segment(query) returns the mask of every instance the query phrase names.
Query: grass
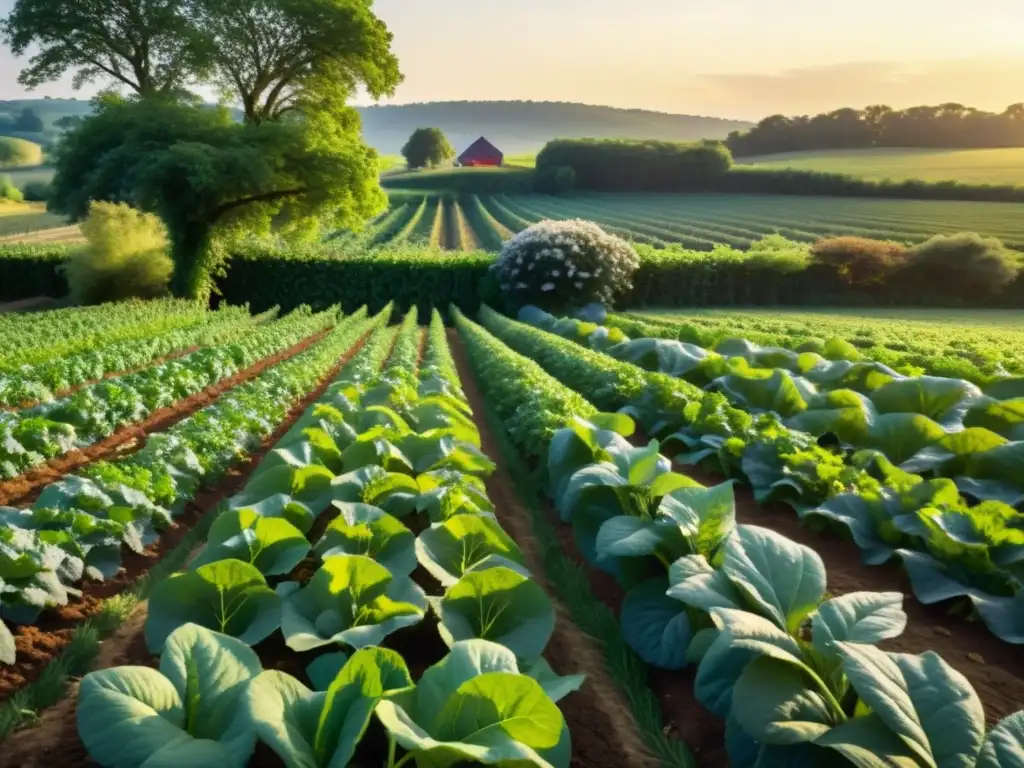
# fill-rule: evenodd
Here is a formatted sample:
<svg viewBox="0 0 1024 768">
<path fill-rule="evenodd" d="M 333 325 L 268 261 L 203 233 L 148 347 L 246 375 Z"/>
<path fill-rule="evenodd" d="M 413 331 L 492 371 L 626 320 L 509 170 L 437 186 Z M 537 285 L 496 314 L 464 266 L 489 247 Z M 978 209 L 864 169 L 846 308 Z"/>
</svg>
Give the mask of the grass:
<svg viewBox="0 0 1024 768">
<path fill-rule="evenodd" d="M 879 148 L 877 149 L 816 151 L 783 153 L 740 159 L 741 164 L 766 168 L 841 173 L 875 180 L 890 179 L 895 180 L 918 179 L 929 181 L 944 181 L 951 180 L 966 183 L 1024 185 L 1024 148 L 986 149 L 946 149 Z"/>
</svg>

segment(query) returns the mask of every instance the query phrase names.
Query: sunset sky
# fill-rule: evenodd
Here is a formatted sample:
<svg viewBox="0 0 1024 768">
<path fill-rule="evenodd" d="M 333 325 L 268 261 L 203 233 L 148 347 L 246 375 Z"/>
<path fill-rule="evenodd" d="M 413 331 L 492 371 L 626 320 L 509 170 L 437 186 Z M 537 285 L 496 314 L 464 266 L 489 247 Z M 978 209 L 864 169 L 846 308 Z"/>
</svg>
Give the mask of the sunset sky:
<svg viewBox="0 0 1024 768">
<path fill-rule="evenodd" d="M 374 7 L 391 29 L 406 80 L 392 101 L 396 103 L 442 100 L 528 99 L 569 101 L 758 120 L 770 113 L 805 113 L 884 102 L 896 107 L 953 101 L 996 111 L 1024 98 L 1024 2 L 1014 0 L 859 0 L 855 3 L 824 0 L 460 0 L 377 0 Z M 25 96 L 16 80 L 18 64 L 6 50 L 0 52 L 0 100 Z M 67 82 L 38 89 L 35 95 L 74 96 Z M 0 15 L 8 12 L 13 0 L 0 0 Z"/>
</svg>

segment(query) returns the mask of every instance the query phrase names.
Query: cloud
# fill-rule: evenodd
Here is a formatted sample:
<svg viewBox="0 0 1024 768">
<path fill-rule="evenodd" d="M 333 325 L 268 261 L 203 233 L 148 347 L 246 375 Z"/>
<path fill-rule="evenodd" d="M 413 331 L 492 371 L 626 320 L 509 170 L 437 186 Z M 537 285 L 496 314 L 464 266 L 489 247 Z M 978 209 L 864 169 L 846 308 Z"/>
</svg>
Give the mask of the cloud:
<svg viewBox="0 0 1024 768">
<path fill-rule="evenodd" d="M 1024 98 L 1020 90 L 1020 74 L 1024 69 L 1024 56 L 909 62 L 862 61 L 788 69 L 780 72 L 700 74 L 684 79 L 668 98 L 681 104 L 692 103 L 707 111 L 754 119 L 776 113 L 816 113 L 847 106 L 858 107 L 883 103 L 897 108 L 915 105 L 957 102 L 984 109 L 999 110 Z"/>
</svg>

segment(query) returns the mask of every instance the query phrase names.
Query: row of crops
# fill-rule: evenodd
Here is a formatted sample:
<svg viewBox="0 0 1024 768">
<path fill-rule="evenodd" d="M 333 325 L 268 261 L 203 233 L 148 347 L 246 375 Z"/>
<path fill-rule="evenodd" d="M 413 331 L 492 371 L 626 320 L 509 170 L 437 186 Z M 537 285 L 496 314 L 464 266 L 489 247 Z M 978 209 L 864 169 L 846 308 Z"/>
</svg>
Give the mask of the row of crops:
<svg viewBox="0 0 1024 768">
<path fill-rule="evenodd" d="M 620 626 L 630 653 L 665 674 L 690 667 L 696 676 L 673 678 L 671 698 L 691 697 L 721 725 L 730 766 L 1012 766 L 1024 764 L 1024 714 L 996 707 L 950 662 L 931 652 L 895 653 L 878 646 L 899 640 L 909 620 L 900 591 L 832 591 L 819 553 L 770 529 L 738 520 L 733 482 L 749 484 L 764 502 L 785 501 L 813 525 L 823 520 L 864 547 L 868 563 L 897 560 L 907 568 L 919 602 L 959 600 L 1006 643 L 1024 643 L 1020 589 L 1024 553 L 1016 476 L 979 476 L 977 456 L 919 468 L 958 435 L 983 429 L 1003 441 L 983 452 L 1018 449 L 1011 378 L 954 383 L 900 373 L 880 363 L 726 343 L 714 351 L 631 330 L 526 312 L 521 323 L 484 308 L 476 323 L 452 309 L 458 339 L 512 455 L 485 455 L 485 414 L 472 411 L 440 313 L 422 330 L 413 311 L 392 326 L 390 306 L 378 315 L 299 312 L 252 317 L 239 307 L 204 313 L 189 304 L 166 302 L 140 308 L 137 325 L 117 305 L 105 316 L 83 308 L 3 320 L 18 341 L 3 375 L 33 382 L 3 415 L 12 418 L 9 439 L 29 453 L 37 434 L 54 437 L 0 491 L 71 451 L 145 420 L 160 403 L 186 401 L 226 380 L 233 383 L 123 452 L 111 452 L 49 482 L 0 511 L 0 738 L 33 720 L 55 683 L 85 674 L 77 691 L 77 752 L 57 752 L 61 765 L 146 766 L 530 765 L 569 768 L 583 723 L 579 702 L 607 695 L 583 677 L 550 666 L 560 613 L 507 523 L 513 511 L 491 503 L 495 479 L 513 459 L 533 468 L 563 549 L 621 589 Z M 65 608 L 114 611 L 123 619 L 146 597 L 116 654 L 89 673 L 98 638 L 77 631 L 67 640 Z M 822 399 L 859 407 L 864 429 L 825 439 L 804 423 Z M 644 735 L 663 765 L 698 765 L 668 724 Z M 926 420 L 943 433 L 911 453 L 899 436 Z M 646 689 L 643 665 L 614 653 L 607 662 Z M 156 553 L 145 588 L 132 591 L 125 574 Z M 63 656 L 39 658 L 33 636 L 67 641 Z M 631 694 L 624 699 L 638 722 L 650 723 L 649 700 Z M 59 359 L 91 359 L 95 366 L 69 365 L 62 380 L 44 378 Z M 724 482 L 699 484 L 682 467 L 695 462 Z M 53 332 L 34 343 L 19 322 Z M 586 578 L 557 588 L 589 590 Z"/>
<path fill-rule="evenodd" d="M 822 237 L 849 235 L 905 242 L 922 242 L 937 234 L 972 231 L 1002 239 L 1011 248 L 1024 249 L 1024 228 L 1011 204 L 773 196 L 719 195 L 583 194 L 561 197 L 525 194 L 422 194 L 393 190 L 391 209 L 373 224 L 366 236 L 372 244 L 423 242 L 448 250 L 499 250 L 502 240 L 540 220 L 580 218 L 593 221 L 609 232 L 637 242 L 660 246 L 675 244 L 698 250 L 710 250 L 718 243 L 742 249 L 774 232 L 796 241 L 812 242 Z"/>
</svg>

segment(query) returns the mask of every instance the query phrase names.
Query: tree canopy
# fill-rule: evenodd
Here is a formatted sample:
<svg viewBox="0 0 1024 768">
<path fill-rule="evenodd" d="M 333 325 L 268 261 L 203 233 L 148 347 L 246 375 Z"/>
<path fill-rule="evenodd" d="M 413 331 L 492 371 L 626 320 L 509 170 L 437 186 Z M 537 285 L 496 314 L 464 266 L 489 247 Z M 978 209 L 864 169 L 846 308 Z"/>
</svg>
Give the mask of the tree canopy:
<svg viewBox="0 0 1024 768">
<path fill-rule="evenodd" d="M 321 226 L 334 228 L 355 227 L 386 208 L 386 197 L 378 185 L 377 153 L 363 144 L 351 127 L 359 122 L 352 109 L 346 120 L 315 113 L 293 120 L 238 125 L 226 109 L 201 108 L 162 100 L 131 101 L 110 97 L 99 102 L 96 115 L 68 134 L 57 150 L 50 207 L 79 219 L 87 214 L 91 200 L 122 202 L 159 215 L 168 229 L 175 266 L 170 288 L 175 295 L 205 298 L 210 294 L 212 276 L 221 262 L 222 249 L 212 246 L 212 237 L 239 231 L 251 236 Z"/>
<path fill-rule="evenodd" d="M 870 106 L 862 110 L 846 108 L 811 116 L 793 116 L 775 115 L 765 118 L 749 131 L 731 133 L 726 143 L 736 156 L 747 156 L 783 152 L 825 149 L 849 149 L 881 147 L 958 148 L 1024 147 L 1024 103 L 1012 105 L 1001 113 L 991 113 L 954 103 L 935 106 L 920 106 L 898 111 L 884 105 Z"/>
<path fill-rule="evenodd" d="M 455 151 L 440 128 L 433 127 L 415 129 L 401 152 L 409 168 L 414 169 L 428 167 L 436 167 L 455 156 Z"/>
</svg>

